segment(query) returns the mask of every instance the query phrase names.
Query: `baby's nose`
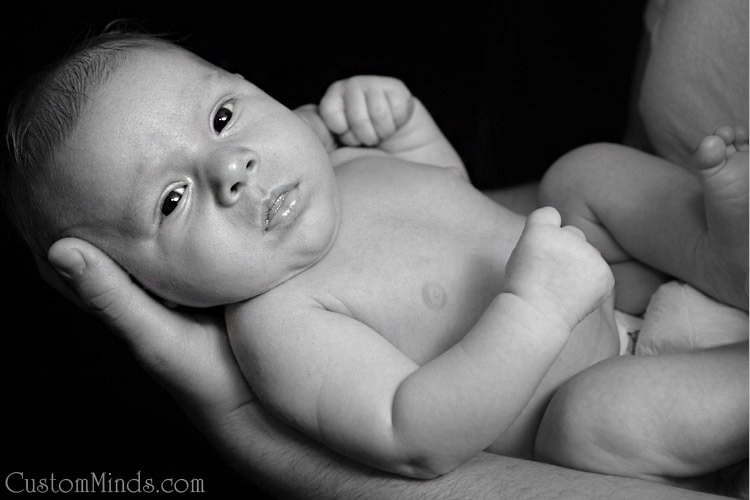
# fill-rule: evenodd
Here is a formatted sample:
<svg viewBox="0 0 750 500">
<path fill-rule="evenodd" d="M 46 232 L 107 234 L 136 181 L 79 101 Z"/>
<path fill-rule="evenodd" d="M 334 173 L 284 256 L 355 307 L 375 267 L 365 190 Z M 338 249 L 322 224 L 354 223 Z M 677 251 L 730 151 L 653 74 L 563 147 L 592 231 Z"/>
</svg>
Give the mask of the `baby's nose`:
<svg viewBox="0 0 750 500">
<path fill-rule="evenodd" d="M 234 151 L 221 155 L 218 163 L 212 170 L 213 182 L 217 198 L 220 204 L 226 206 L 230 206 L 237 202 L 242 194 L 243 189 L 247 186 L 250 174 L 257 168 L 259 161 L 258 155 L 250 150 L 245 149 Z"/>
</svg>

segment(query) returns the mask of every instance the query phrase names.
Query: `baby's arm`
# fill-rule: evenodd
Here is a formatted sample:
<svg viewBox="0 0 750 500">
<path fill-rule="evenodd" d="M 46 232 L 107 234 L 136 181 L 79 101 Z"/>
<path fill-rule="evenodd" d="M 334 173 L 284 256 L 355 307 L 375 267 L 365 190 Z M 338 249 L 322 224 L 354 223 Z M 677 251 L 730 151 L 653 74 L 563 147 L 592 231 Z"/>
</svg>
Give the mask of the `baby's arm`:
<svg viewBox="0 0 750 500">
<path fill-rule="evenodd" d="M 347 456 L 385 470 L 416 477 L 431 477 L 446 473 L 491 444 L 514 422 L 563 348 L 573 327 L 608 297 L 613 282 L 609 269 L 593 247 L 587 244 L 577 229 L 560 227 L 558 213 L 548 207 L 532 214 L 507 266 L 504 289 L 460 342 L 420 368 L 374 330 L 345 314 L 333 312 L 317 303 L 296 303 L 266 294 L 239 308 L 228 310 L 228 329 L 234 331 L 252 331 L 252 335 L 230 335 L 235 352 L 252 387 L 264 403 L 300 429 Z"/>
<path fill-rule="evenodd" d="M 468 179 L 462 160 L 423 105 L 399 79 L 388 77 L 363 75 L 338 81 L 329 86 L 319 105 L 319 114 L 328 128 L 344 146 L 354 147 L 365 146 L 405 160 L 442 167 L 455 168 L 460 174 Z"/>
</svg>

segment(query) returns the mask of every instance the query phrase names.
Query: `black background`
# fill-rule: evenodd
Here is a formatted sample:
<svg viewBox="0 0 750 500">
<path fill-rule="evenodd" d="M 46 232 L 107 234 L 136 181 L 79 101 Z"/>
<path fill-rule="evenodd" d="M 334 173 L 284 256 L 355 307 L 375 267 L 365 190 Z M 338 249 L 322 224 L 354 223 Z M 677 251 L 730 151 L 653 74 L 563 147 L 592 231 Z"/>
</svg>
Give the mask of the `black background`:
<svg viewBox="0 0 750 500">
<path fill-rule="evenodd" d="M 240 3 L 179 10 L 117 5 L 86 8 L 25 5 L 14 15 L 5 14 L 3 25 L 3 107 L 29 73 L 66 51 L 72 42 L 102 29 L 113 18 L 133 18 L 151 31 L 172 33 L 184 39 L 183 44 L 205 58 L 244 76 L 290 107 L 317 101 L 332 81 L 356 74 L 383 74 L 401 78 L 424 103 L 464 159 L 474 184 L 485 190 L 538 180 L 554 159 L 578 145 L 598 141 L 621 141 L 627 124 L 632 79 L 641 32 L 644 1 L 598 2 L 531 2 L 518 0 L 479 7 L 465 2 L 416 9 L 400 4 L 351 3 L 344 6 L 293 6 L 280 1 L 276 7 Z M 254 490 L 221 461 L 167 394 L 146 375 L 118 340 L 91 317 L 73 308 L 40 281 L 29 258 L 3 223 L 1 236 L 4 327 L 2 338 L 3 391 L 2 480 L 12 471 L 23 471 L 26 477 L 85 477 L 91 472 L 110 472 L 112 477 L 131 478 L 140 470 L 142 478 L 202 478 L 207 492 L 226 495 Z"/>
</svg>

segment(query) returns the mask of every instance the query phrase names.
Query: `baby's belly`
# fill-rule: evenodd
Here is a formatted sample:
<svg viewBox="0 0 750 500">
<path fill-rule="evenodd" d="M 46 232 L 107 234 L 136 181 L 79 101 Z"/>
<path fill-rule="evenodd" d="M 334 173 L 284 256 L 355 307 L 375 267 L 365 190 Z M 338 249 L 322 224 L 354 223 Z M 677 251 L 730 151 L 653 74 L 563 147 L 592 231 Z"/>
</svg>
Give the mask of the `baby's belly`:
<svg viewBox="0 0 750 500">
<path fill-rule="evenodd" d="M 523 228 L 524 218 L 499 206 L 458 178 L 428 167 L 415 167 L 405 164 L 391 170 L 385 165 L 340 170 L 337 175 L 342 188 L 342 222 L 336 244 L 326 258 L 300 278 L 328 309 L 350 316 L 377 332 L 418 365 L 422 365 L 444 352 L 465 336 L 497 294 L 502 291 L 506 264 Z M 530 453 L 541 414 L 554 390 L 572 376 L 591 365 L 618 352 L 618 343 L 611 302 L 588 317 L 575 329 L 564 349 L 543 380 L 527 407 L 510 430 L 496 442 L 492 450 L 508 454 Z"/>
<path fill-rule="evenodd" d="M 447 287 L 443 288 L 439 281 L 426 281 L 420 291 L 415 287 L 414 293 L 402 295 L 400 305 L 392 301 L 386 305 L 378 303 L 376 298 L 369 302 L 368 313 L 382 309 L 381 314 L 357 314 L 365 308 L 353 307 L 348 311 L 354 317 L 372 327 L 402 352 L 421 365 L 430 361 L 461 340 L 481 315 L 493 295 L 486 293 L 470 293 L 459 296 Z M 509 456 L 532 457 L 537 429 L 546 406 L 556 390 L 573 376 L 600 361 L 619 354 L 620 343 L 614 319 L 613 301 L 610 300 L 583 320 L 572 332 L 566 345 L 543 379 L 527 405 L 514 423 L 487 451 Z M 391 314 L 384 314 L 387 308 Z"/>
<path fill-rule="evenodd" d="M 498 454 L 528 458 L 532 458 L 537 430 L 547 404 L 557 388 L 578 373 L 603 360 L 619 354 L 620 342 L 614 318 L 613 297 L 591 314 L 574 329 L 568 342 L 515 423 L 487 450 Z"/>
</svg>

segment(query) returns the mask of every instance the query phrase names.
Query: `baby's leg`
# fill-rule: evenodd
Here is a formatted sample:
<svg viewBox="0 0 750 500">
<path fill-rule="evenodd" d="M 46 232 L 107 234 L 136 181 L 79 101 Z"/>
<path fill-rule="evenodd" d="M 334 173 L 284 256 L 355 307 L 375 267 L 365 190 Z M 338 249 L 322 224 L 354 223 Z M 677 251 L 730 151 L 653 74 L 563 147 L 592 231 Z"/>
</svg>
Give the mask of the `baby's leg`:
<svg viewBox="0 0 750 500">
<path fill-rule="evenodd" d="M 693 155 L 693 165 L 703 188 L 706 224 L 706 230 L 701 241 L 702 270 L 709 294 L 716 299 L 745 310 L 748 308 L 748 132 L 743 128 L 725 127 L 718 128 L 715 134 L 704 138 Z"/>
<path fill-rule="evenodd" d="M 538 204 L 554 206 L 561 213 L 564 223 L 579 227 L 585 234 L 588 241 L 599 250 L 612 269 L 615 279 L 616 308 L 629 313 L 639 315 L 644 312 L 651 296 L 661 284 L 668 280 L 667 276 L 635 259 L 627 247 L 618 243 L 618 236 L 606 223 L 608 219 L 601 212 L 600 205 L 610 206 L 616 213 L 611 214 L 613 218 L 635 213 L 643 204 L 642 199 L 647 197 L 647 193 L 642 190 L 628 164 L 635 163 L 639 171 L 654 170 L 656 175 L 662 178 L 661 184 L 673 186 L 677 189 L 696 191 L 697 183 L 667 162 L 633 149 L 611 144 L 592 144 L 572 151 L 559 158 L 546 173 L 540 185 Z M 640 161 L 633 161 L 632 155 Z M 653 193 L 652 198 L 660 194 Z"/>
<path fill-rule="evenodd" d="M 720 301 L 747 310 L 747 134 L 742 129 L 732 130 L 732 144 L 727 129 L 720 129 L 715 136 L 709 136 L 696 151 L 694 164 L 698 175 L 662 159 L 625 147 L 608 144 L 596 144 L 577 149 L 559 159 L 545 175 L 540 190 L 540 203 L 555 206 L 562 213 L 564 223 L 580 227 L 590 241 L 613 266 L 616 280 L 620 277 L 615 269 L 619 266 L 634 266 L 634 259 L 652 268 L 685 281 Z M 660 276 L 641 270 L 646 277 L 639 281 L 646 293 L 641 298 L 647 300 L 660 282 Z M 615 290 L 621 293 L 622 283 Z"/>
<path fill-rule="evenodd" d="M 621 356 L 608 359 L 580 373 L 558 390 L 547 409 L 537 436 L 536 447 L 537 458 L 580 470 L 665 481 L 688 486 L 686 479 L 706 475 L 746 460 L 748 455 L 748 343 L 743 343 L 687 353 L 655 356 Z"/>
</svg>

